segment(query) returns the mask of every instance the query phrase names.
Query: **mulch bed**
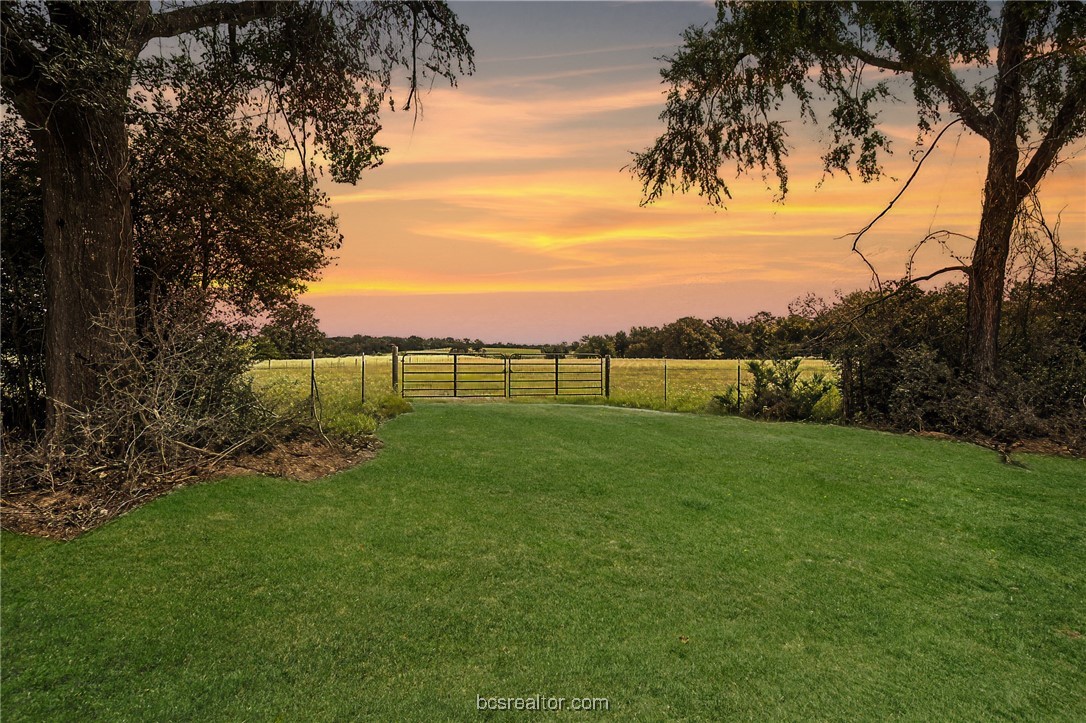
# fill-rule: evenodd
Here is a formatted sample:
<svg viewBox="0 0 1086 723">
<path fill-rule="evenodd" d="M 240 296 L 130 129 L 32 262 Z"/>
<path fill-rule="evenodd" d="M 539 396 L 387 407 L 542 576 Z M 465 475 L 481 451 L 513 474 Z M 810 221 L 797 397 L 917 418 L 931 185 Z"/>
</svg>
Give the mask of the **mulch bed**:
<svg viewBox="0 0 1086 723">
<path fill-rule="evenodd" d="M 100 480 L 61 484 L 49 489 L 32 488 L 12 489 L 6 483 L 0 498 L 0 527 L 18 533 L 58 540 L 70 540 L 154 499 L 179 488 L 227 477 L 258 474 L 305 482 L 313 481 L 366 462 L 378 454 L 382 443 L 375 437 L 331 441 L 317 436 L 296 436 L 259 453 L 244 453 L 209 467 L 194 467 L 132 483 L 104 477 Z"/>
</svg>

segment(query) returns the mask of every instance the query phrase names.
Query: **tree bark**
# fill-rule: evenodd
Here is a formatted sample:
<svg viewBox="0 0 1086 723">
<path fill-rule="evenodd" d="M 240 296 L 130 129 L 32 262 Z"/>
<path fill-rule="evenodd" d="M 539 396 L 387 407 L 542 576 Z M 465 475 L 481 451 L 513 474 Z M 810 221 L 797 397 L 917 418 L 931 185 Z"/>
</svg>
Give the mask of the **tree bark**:
<svg viewBox="0 0 1086 723">
<path fill-rule="evenodd" d="M 1019 201 L 1016 173 L 1018 157 L 1017 148 L 1012 144 L 992 144 L 989 157 L 981 219 L 972 262 L 967 304 L 968 324 L 967 343 L 965 349 L 966 363 L 981 386 L 994 383 L 997 371 L 999 344 L 999 330 L 1011 236 Z"/>
<path fill-rule="evenodd" d="M 51 436 L 64 435 L 69 411 L 84 411 L 99 398 L 101 373 L 120 361 L 122 344 L 134 331 L 134 257 L 127 136 L 123 113 L 55 107 L 45 127 L 35 132 L 42 177 L 47 290 L 47 311 L 45 345 L 48 424 Z"/>
</svg>

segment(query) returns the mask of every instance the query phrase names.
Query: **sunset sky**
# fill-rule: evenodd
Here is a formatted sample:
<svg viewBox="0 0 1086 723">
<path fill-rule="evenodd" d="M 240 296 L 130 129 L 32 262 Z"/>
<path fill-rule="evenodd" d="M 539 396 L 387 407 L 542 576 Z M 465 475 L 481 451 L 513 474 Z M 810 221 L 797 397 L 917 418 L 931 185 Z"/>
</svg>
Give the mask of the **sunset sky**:
<svg viewBox="0 0 1086 723">
<path fill-rule="evenodd" d="M 641 209 L 639 185 L 622 167 L 659 134 L 664 89 L 655 57 L 675 51 L 683 28 L 712 21 L 715 9 L 707 3 L 564 3 L 453 3 L 475 47 L 477 70 L 456 88 L 438 87 L 423 97 L 424 115 L 412 129 L 413 113 L 385 114 L 381 142 L 392 149 L 384 166 L 367 174 L 357 186 L 326 184 L 345 239 L 337 261 L 302 299 L 316 308 L 326 334 L 454 336 L 518 342 L 554 342 L 692 315 L 745 317 L 762 309 L 782 313 L 790 300 L 809 291 L 824 295 L 868 286 L 870 275 L 842 235 L 859 229 L 891 199 L 912 168 L 916 137 L 915 116 L 904 80 L 897 83 L 901 100 L 882 114 L 895 151 L 883 181 L 866 185 L 842 176 L 822 180 L 819 157 L 823 148 L 819 128 L 791 124 L 790 194 L 784 204 L 773 203 L 773 192 L 759 177 L 735 180 L 727 210 L 713 211 L 698 196 L 671 197 Z M 935 228 L 976 234 L 985 156 L 982 142 L 953 128 L 893 212 L 868 235 L 864 247 L 885 278 L 902 276 L 909 246 Z M 1081 247 L 1086 232 L 1086 167 L 1081 156 L 1044 181 L 1041 195 L 1050 216 L 1062 209 L 1064 241 Z M 921 256 L 916 274 L 948 265 L 935 248 Z"/>
</svg>

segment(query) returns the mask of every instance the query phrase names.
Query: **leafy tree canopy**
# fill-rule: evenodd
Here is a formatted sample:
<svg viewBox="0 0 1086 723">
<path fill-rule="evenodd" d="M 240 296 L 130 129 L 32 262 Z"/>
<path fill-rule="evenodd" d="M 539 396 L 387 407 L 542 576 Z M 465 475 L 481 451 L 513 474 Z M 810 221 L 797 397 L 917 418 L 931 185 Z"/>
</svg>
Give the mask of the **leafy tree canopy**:
<svg viewBox="0 0 1086 723">
<path fill-rule="evenodd" d="M 219 304 L 226 304 L 244 314 L 256 314 L 294 298 L 330 261 L 329 254 L 342 244 L 335 216 L 328 212 L 326 196 L 299 170 L 282 167 L 282 151 L 248 126 L 230 119 L 230 109 L 208 102 L 209 96 L 184 88 L 178 91 L 179 102 L 167 112 L 140 115 L 140 124 L 133 127 L 133 211 L 137 264 L 137 300 L 194 287 Z"/>
<path fill-rule="evenodd" d="M 665 191 L 697 191 L 712 205 L 722 205 L 731 193 L 721 173 L 731 165 L 739 175 L 754 171 L 776 179 L 781 200 L 788 191 L 786 99 L 795 99 L 801 120 L 825 123 L 830 141 L 821 158 L 825 172 L 857 170 L 864 182 L 878 177 L 890 142 L 879 126 L 881 101 L 896 101 L 889 77 L 900 77 L 910 85 L 921 139 L 933 132 L 946 109 L 990 146 L 980 222 L 971 258 L 915 279 L 930 279 L 946 272 L 968 275 L 967 338 L 964 352 L 976 382 L 986 387 L 998 382 L 998 339 L 1012 234 L 1019 211 L 1066 146 L 1086 134 L 1086 4 L 1078 2 L 1009 2 L 996 7 L 985 2 L 807 2 L 769 3 L 720 0 L 715 25 L 687 30 L 681 47 L 661 72 L 670 89 L 661 117 L 666 127 L 653 146 L 635 156 L 633 170 L 644 185 L 644 204 L 654 201 Z M 828 120 L 816 117 L 822 101 L 830 105 Z M 853 251 L 868 228 L 854 235 Z"/>
<path fill-rule="evenodd" d="M 3 4 L 4 94 L 28 121 L 44 125 L 53 106 L 78 106 L 84 111 L 104 113 L 159 111 L 176 100 L 178 87 L 199 78 L 201 92 L 213 93 L 214 104 L 235 106 L 239 118 L 258 121 L 261 132 L 298 150 L 309 165 L 314 147 L 322 148 L 329 172 L 337 182 L 357 182 L 363 170 L 379 165 L 388 149 L 376 143 L 381 106 L 396 107 L 391 91 L 400 71 L 408 79 L 404 109 L 418 104 L 417 88 L 440 77 L 454 84 L 460 74 L 473 70 L 473 53 L 466 36 L 467 30 L 443 2 L 355 2 L 348 0 L 307 0 L 299 3 L 261 1 L 186 3 L 169 0 L 153 7 L 151 2 L 116 3 L 108 2 L 68 3 L 26 2 Z"/>
<path fill-rule="evenodd" d="M 136 330 L 136 291 L 131 164 L 127 123 L 183 103 L 185 88 L 200 87 L 212 106 L 231 109 L 234 124 L 219 131 L 251 136 L 257 148 L 293 149 L 301 158 L 302 180 L 308 184 L 313 172 L 327 170 L 335 181 L 356 182 L 364 170 L 380 164 L 387 149 L 377 142 L 380 108 L 393 105 L 394 82 L 404 78 L 404 108 L 419 107 L 418 89 L 441 78 L 454 84 L 459 74 L 472 71 L 472 53 L 464 27 L 444 2 L 352 2 L 348 0 L 160 2 L 40 2 L 0 3 L 0 83 L 4 102 L 25 120 L 38 154 L 45 222 L 43 229 L 46 266 L 46 374 L 50 437 L 63 435 L 67 415 L 96 407 L 102 392 L 103 372 L 118 364 Z M 291 185 L 286 176 L 271 174 L 268 182 Z M 304 183 L 302 208 L 315 198 Z"/>
<path fill-rule="evenodd" d="M 781 113 L 789 96 L 796 101 L 803 121 L 827 124 L 829 143 L 821 158 L 826 172 L 856 170 L 865 182 L 881 175 L 880 155 L 891 151 L 888 138 L 878 127 L 881 102 L 896 102 L 888 77 L 903 77 L 910 82 L 921 136 L 934 131 L 947 107 L 974 132 L 988 140 L 1009 129 L 1022 146 L 1036 149 L 1034 160 L 1023 169 L 1022 180 L 1035 185 L 1062 146 L 1086 133 L 1086 40 L 1086 5 L 1078 2 L 1020 3 L 1014 23 L 1002 23 L 987 2 L 804 2 L 774 3 L 719 1 L 716 24 L 690 28 L 683 35 L 683 45 L 660 72 L 670 88 L 662 118 L 667 128 L 650 149 L 636 155 L 633 169 L 645 185 L 647 203 L 669 190 L 696 190 L 712 204 L 721 205 L 731 194 L 721 172 L 732 166 L 738 175 L 754 170 L 777 177 L 780 198 L 788 192 L 788 125 Z M 1004 106 L 1012 99 L 996 92 L 1001 81 L 1013 80 L 1019 91 L 1011 109 Z M 824 100 L 831 104 L 828 118 L 818 118 L 815 105 Z M 1001 41 L 1014 58 L 1002 57 L 992 50 Z M 1009 33 L 1021 39 L 1011 47 Z"/>
</svg>

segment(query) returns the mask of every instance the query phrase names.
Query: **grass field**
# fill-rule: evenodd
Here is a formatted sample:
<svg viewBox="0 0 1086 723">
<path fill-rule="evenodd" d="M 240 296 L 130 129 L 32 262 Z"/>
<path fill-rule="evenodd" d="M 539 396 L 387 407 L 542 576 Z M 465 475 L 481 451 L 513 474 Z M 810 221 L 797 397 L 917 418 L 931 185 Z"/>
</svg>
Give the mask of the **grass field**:
<svg viewBox="0 0 1086 723">
<path fill-rule="evenodd" d="M 658 410 L 692 412 L 703 411 L 713 396 L 738 381 L 748 389 L 753 380 L 743 360 L 667 360 L 667 392 L 665 400 L 664 359 L 627 359 L 615 358 L 611 364 L 611 395 L 609 399 L 586 397 L 563 397 L 558 401 L 576 403 L 598 403 Z M 359 358 L 316 359 L 318 383 L 331 414 L 353 414 L 359 410 L 352 402 L 360 399 L 361 373 Z M 295 399 L 307 398 L 309 393 L 309 360 L 276 360 L 254 366 L 253 375 L 258 389 L 275 389 L 277 394 Z M 391 356 L 366 356 L 366 399 L 379 400 L 394 396 L 391 379 Z M 819 372 L 833 376 L 832 367 L 821 359 L 806 359 L 800 366 L 804 376 Z M 537 400 L 518 398 L 520 402 Z"/>
<path fill-rule="evenodd" d="M 1024 468 L 1001 464 L 996 454 L 967 445 L 828 426 L 756 423 L 729 417 L 663 414 L 593 406 L 422 403 L 379 430 L 387 446 L 374 462 L 314 484 L 246 477 L 180 490 L 68 544 L 3 534 L 3 714 L 5 720 L 478 720 L 477 696 L 607 697 L 612 717 L 623 720 L 887 720 L 1086 719 L 1086 469 L 1082 461 L 1023 456 Z"/>
</svg>

